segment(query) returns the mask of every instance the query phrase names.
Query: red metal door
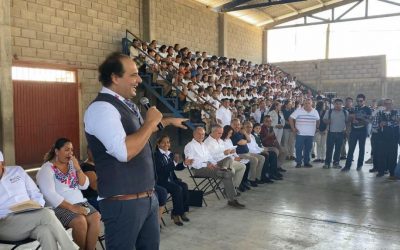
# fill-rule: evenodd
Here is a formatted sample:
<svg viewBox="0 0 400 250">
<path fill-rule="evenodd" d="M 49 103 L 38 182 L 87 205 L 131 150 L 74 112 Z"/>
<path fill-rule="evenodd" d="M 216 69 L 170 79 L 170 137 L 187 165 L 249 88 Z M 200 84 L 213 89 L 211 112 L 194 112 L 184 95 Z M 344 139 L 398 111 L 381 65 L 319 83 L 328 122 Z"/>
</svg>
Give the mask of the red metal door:
<svg viewBox="0 0 400 250">
<path fill-rule="evenodd" d="M 64 137 L 68 138 L 72 141 L 74 148 L 74 152 L 79 160 L 79 122 L 78 99 L 78 84 L 74 83 L 57 83 L 24 81 L 13 81 L 14 93 L 15 143 L 16 163 L 25 167 L 37 166 L 43 162 L 43 156 L 52 146 L 57 138 Z"/>
</svg>

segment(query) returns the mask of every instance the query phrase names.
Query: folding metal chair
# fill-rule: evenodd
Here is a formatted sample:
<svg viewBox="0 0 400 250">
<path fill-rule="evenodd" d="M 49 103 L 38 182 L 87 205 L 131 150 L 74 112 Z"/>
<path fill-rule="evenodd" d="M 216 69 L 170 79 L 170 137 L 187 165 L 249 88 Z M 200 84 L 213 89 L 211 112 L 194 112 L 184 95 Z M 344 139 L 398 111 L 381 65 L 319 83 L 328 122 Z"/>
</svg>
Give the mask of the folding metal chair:
<svg viewBox="0 0 400 250">
<path fill-rule="evenodd" d="M 103 243 L 105 240 L 105 235 L 104 234 L 100 236 L 99 235 L 98 240 L 103 250 L 105 250 L 105 247 Z"/>
<path fill-rule="evenodd" d="M 220 200 L 220 198 L 217 192 L 217 190 L 219 190 L 224 198 L 225 198 L 225 196 L 222 191 L 219 185 L 221 183 L 222 179 L 216 179 L 209 177 L 195 176 L 189 167 L 188 169 L 190 176 L 193 181 L 195 186 L 194 190 L 204 191 L 203 192 L 203 201 L 206 206 L 207 206 L 207 204 L 204 198 L 204 196 L 214 193 L 219 200 Z M 195 180 L 197 179 L 198 181 Z"/>
<path fill-rule="evenodd" d="M 0 240 L 0 244 L 10 245 L 14 245 L 14 247 L 10 250 L 13 250 L 19 247 L 20 246 L 31 243 L 37 241 L 34 239 L 28 238 L 23 240 L 17 241 L 10 241 Z M 40 243 L 39 246 L 35 249 L 38 250 L 40 247 Z"/>
</svg>

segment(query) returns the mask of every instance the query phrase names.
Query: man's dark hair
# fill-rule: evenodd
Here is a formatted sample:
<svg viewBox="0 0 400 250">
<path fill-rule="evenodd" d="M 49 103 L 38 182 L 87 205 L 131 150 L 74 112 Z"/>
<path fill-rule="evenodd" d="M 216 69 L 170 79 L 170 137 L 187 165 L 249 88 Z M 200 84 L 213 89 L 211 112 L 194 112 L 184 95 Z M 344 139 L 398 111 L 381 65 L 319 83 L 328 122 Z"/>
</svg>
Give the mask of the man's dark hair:
<svg viewBox="0 0 400 250">
<path fill-rule="evenodd" d="M 335 99 L 334 103 L 340 103 L 338 102 L 343 103 L 343 100 L 338 98 L 339 99 Z"/>
<path fill-rule="evenodd" d="M 352 97 L 348 97 L 344 100 L 346 101 L 350 100 L 353 101 L 353 98 Z"/>
<path fill-rule="evenodd" d="M 357 98 L 362 98 L 364 101 L 366 98 L 364 94 L 358 94 L 356 98 L 359 99 Z"/>
<path fill-rule="evenodd" d="M 121 61 L 121 59 L 125 58 L 130 59 L 129 56 L 126 55 L 119 52 L 114 52 L 107 57 L 104 62 L 100 65 L 98 69 L 99 73 L 99 80 L 105 88 L 111 86 L 112 82 L 112 76 L 113 74 L 119 77 L 122 77 L 125 72 L 125 70 Z"/>
</svg>

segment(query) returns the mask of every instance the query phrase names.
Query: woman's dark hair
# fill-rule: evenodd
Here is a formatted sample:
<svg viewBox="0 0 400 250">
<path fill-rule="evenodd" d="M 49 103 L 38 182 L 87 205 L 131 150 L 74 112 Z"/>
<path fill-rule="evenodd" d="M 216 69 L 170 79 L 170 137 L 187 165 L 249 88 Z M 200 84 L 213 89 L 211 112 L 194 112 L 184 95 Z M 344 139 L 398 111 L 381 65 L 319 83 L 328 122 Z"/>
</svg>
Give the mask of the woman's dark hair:
<svg viewBox="0 0 400 250">
<path fill-rule="evenodd" d="M 55 155 L 56 155 L 55 152 L 56 149 L 59 150 L 63 147 L 68 143 L 72 143 L 71 142 L 69 139 L 65 138 L 60 138 L 56 140 L 56 141 L 50 150 L 45 154 L 44 158 L 44 162 L 50 161 L 50 160 L 54 159 Z"/>
<path fill-rule="evenodd" d="M 115 52 L 111 54 L 110 54 L 105 60 L 99 67 L 98 72 L 99 70 L 99 80 L 105 88 L 111 86 L 112 82 L 112 76 L 113 74 L 119 77 L 122 77 L 125 72 L 125 70 L 121 61 L 124 58 L 130 59 L 128 56 L 123 54 L 119 52 Z"/>
<path fill-rule="evenodd" d="M 162 141 L 163 140 L 166 138 L 171 138 L 167 135 L 165 134 L 161 136 L 156 140 L 156 147 L 158 150 L 158 146 Z"/>
<path fill-rule="evenodd" d="M 271 111 L 276 109 L 276 107 L 280 104 L 282 104 L 280 102 L 276 101 L 274 101 L 270 108 Z"/>
<path fill-rule="evenodd" d="M 230 131 L 234 131 L 232 127 L 229 125 L 227 125 L 223 127 L 223 133 L 221 137 L 222 140 L 225 140 Z"/>
</svg>

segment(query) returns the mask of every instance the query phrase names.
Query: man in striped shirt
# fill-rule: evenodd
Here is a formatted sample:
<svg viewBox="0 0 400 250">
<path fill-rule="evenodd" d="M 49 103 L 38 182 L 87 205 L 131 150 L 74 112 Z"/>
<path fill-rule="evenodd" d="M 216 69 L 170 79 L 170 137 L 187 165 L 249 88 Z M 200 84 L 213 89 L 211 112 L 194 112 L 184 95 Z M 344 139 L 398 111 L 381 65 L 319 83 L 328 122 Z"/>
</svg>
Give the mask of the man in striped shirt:
<svg viewBox="0 0 400 250">
<path fill-rule="evenodd" d="M 302 107 L 296 110 L 290 115 L 289 120 L 290 125 L 292 130 L 296 135 L 296 141 L 295 145 L 296 153 L 296 168 L 300 168 L 304 157 L 304 167 L 309 168 L 313 166 L 310 163 L 310 153 L 312 146 L 313 138 L 319 126 L 320 118 L 318 113 L 312 106 L 312 100 L 307 98 L 304 102 Z"/>
</svg>

